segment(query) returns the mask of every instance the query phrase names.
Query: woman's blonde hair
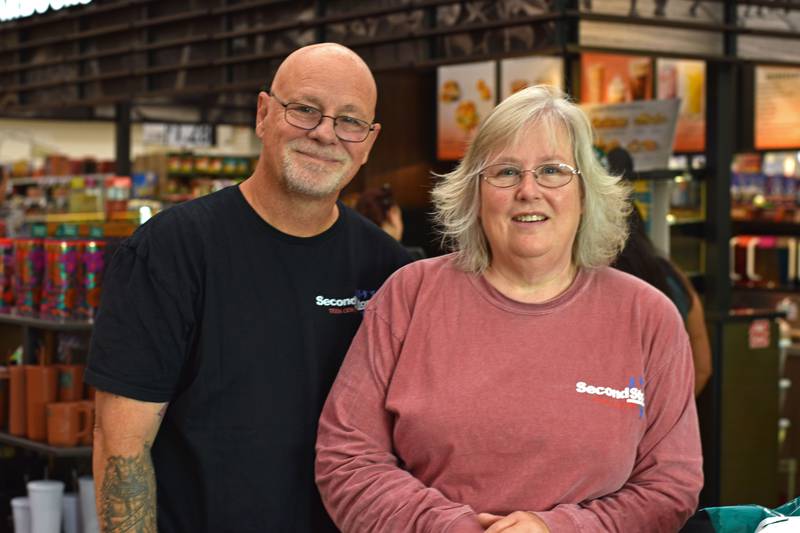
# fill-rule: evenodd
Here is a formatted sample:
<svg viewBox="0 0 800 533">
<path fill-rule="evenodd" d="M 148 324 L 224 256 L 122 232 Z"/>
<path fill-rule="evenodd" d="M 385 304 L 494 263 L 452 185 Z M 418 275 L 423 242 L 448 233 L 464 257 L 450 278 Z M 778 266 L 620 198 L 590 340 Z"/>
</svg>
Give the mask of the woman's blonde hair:
<svg viewBox="0 0 800 533">
<path fill-rule="evenodd" d="M 559 90 L 548 86 L 534 86 L 515 93 L 499 104 L 481 124 L 463 159 L 452 172 L 438 176 L 440 180 L 431 192 L 435 208 L 434 219 L 439 228 L 444 244 L 457 254 L 457 264 L 466 271 L 482 273 L 491 263 L 491 251 L 479 219 L 480 201 L 479 173 L 493 155 L 516 142 L 523 131 L 530 125 L 536 123 L 543 124 L 550 133 L 550 142 L 555 144 L 559 128 L 563 127 L 567 132 L 573 151 L 575 163 L 580 171 L 583 212 L 573 247 L 572 258 L 576 266 L 591 268 L 610 264 L 623 247 L 627 237 L 627 217 L 630 211 L 628 200 L 629 188 L 616 176 L 610 175 L 597 160 L 593 151 L 593 131 L 586 115 Z"/>
</svg>

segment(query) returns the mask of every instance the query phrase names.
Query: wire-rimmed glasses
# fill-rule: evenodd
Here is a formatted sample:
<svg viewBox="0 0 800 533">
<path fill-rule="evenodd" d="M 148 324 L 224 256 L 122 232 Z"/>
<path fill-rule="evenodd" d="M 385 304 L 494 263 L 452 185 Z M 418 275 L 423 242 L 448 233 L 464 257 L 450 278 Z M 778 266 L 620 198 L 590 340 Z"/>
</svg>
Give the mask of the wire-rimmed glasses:
<svg viewBox="0 0 800 533">
<path fill-rule="evenodd" d="M 505 163 L 499 163 L 486 166 L 478 175 L 491 185 L 500 188 L 511 188 L 520 184 L 525 174 L 530 172 L 540 186 L 553 189 L 563 187 L 571 181 L 574 175 L 579 175 L 580 171 L 565 163 L 546 163 L 532 169 L 522 169 L 517 165 Z"/>
<path fill-rule="evenodd" d="M 341 141 L 356 143 L 363 142 L 375 128 L 375 125 L 360 119 L 346 115 L 332 116 L 323 114 L 321 110 L 309 105 L 295 102 L 284 103 L 270 91 L 270 96 L 286 109 L 284 116 L 287 123 L 295 127 L 306 130 L 313 130 L 321 123 L 324 118 L 332 118 L 334 132 Z"/>
</svg>

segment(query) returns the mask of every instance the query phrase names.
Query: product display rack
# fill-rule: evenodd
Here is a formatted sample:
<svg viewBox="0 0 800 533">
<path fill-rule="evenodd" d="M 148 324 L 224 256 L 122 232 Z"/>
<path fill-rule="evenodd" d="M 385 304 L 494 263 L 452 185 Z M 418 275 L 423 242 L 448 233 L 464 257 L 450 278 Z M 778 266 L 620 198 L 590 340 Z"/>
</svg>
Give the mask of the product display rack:
<svg viewBox="0 0 800 533">
<path fill-rule="evenodd" d="M 21 327 L 23 331 L 23 362 L 33 362 L 33 353 L 35 341 L 35 330 L 43 332 L 45 345 L 53 346 L 55 341 L 55 333 L 60 332 L 87 333 L 91 331 L 94 322 L 87 320 L 67 320 L 29 316 L 0 312 L 0 324 L 4 324 Z M 29 450 L 50 457 L 51 460 L 57 458 L 82 458 L 91 457 L 92 446 L 64 447 L 52 446 L 46 443 L 32 440 L 0 431 L 0 443 L 15 447 Z"/>
<path fill-rule="evenodd" d="M 91 331 L 93 322 L 88 320 L 65 320 L 49 318 L 41 318 L 33 316 L 27 316 L 8 313 L 0 312 L 0 323 L 15 325 L 27 328 L 33 328 L 56 331 L 82 331 L 86 332 Z"/>
</svg>

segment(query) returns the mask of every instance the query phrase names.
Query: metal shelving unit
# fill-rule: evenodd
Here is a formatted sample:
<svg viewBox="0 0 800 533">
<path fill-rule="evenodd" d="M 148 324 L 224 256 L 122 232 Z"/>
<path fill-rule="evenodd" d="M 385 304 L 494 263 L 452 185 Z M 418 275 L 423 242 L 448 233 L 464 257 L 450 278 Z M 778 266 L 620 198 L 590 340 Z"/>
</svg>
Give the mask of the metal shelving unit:
<svg viewBox="0 0 800 533">
<path fill-rule="evenodd" d="M 4 432 L 0 432 L 0 443 L 37 452 L 38 453 L 56 458 L 79 458 L 90 457 L 92 453 L 92 446 L 67 447 L 58 447 L 49 445 L 45 443 L 11 435 Z"/>
<path fill-rule="evenodd" d="M 93 322 L 89 320 L 61 320 L 50 318 L 43 318 L 32 316 L 27 316 L 10 313 L 4 313 L 0 312 L 0 323 L 22 326 L 55 331 L 91 331 Z"/>
</svg>

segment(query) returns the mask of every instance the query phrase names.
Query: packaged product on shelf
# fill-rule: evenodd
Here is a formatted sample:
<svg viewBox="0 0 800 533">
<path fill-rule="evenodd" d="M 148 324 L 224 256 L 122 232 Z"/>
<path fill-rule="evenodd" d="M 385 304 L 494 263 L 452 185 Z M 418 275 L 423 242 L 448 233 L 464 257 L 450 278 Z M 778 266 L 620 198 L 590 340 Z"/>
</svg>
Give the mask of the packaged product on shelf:
<svg viewBox="0 0 800 533">
<path fill-rule="evenodd" d="M 14 296 L 17 312 L 24 315 L 33 315 L 37 313 L 40 307 L 42 283 L 42 278 L 44 270 L 44 248 L 42 239 L 32 238 L 15 239 L 14 246 Z"/>
<path fill-rule="evenodd" d="M 114 176 L 106 178 L 105 183 L 105 210 L 107 219 L 112 220 L 121 213 L 124 215 L 127 210 L 127 204 L 130 197 L 131 183 L 131 179 L 126 176 Z"/>
<path fill-rule="evenodd" d="M 69 174 L 71 169 L 70 165 L 70 161 L 67 156 L 59 155 L 50 155 L 45 159 L 44 174 L 51 176 L 64 176 Z"/>
<path fill-rule="evenodd" d="M 76 318 L 79 314 L 78 310 L 79 274 L 80 245 L 79 241 L 59 239 L 48 239 L 44 241 L 45 253 L 45 272 L 41 308 L 41 315 L 61 319 Z"/>
<path fill-rule="evenodd" d="M 205 173 L 209 172 L 209 156 L 196 156 L 194 163 L 194 167 L 195 171 L 201 173 Z"/>
<path fill-rule="evenodd" d="M 105 257 L 106 243 L 104 240 L 92 239 L 83 242 L 82 265 L 82 283 L 83 285 L 81 293 L 82 299 L 79 311 L 84 318 L 92 318 L 95 316 L 100 304 L 100 295 L 105 264 Z"/>
<path fill-rule="evenodd" d="M 177 173 L 182 172 L 182 160 L 180 155 L 173 154 L 169 156 L 168 160 L 167 167 L 168 172 Z"/>
<path fill-rule="evenodd" d="M 132 175 L 132 189 L 131 194 L 133 198 L 150 198 L 154 197 L 156 193 L 157 177 L 154 172 L 137 172 Z"/>
<path fill-rule="evenodd" d="M 0 238 L 0 312 L 7 312 L 13 307 L 14 303 L 13 283 L 14 261 L 14 251 L 13 240 L 9 238 Z"/>
</svg>

